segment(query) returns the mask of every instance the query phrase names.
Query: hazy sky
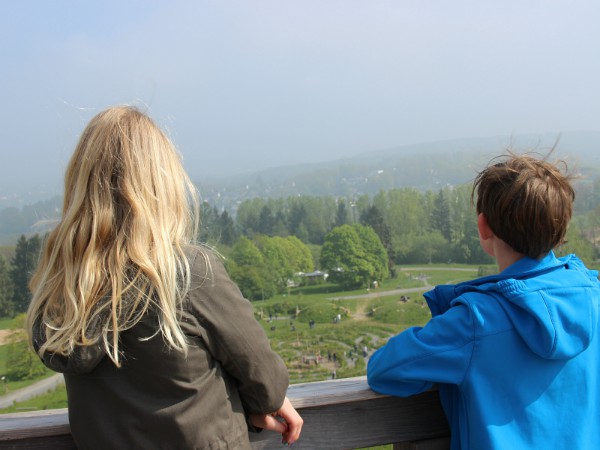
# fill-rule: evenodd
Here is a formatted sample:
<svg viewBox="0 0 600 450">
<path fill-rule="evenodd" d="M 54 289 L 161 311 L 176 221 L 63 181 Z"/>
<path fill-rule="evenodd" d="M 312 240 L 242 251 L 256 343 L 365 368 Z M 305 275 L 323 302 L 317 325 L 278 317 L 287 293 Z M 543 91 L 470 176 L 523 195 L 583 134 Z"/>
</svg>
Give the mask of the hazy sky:
<svg viewBox="0 0 600 450">
<path fill-rule="evenodd" d="M 16 187 L 38 182 L 60 190 L 65 165 L 82 130 L 92 116 L 109 105 L 124 103 L 141 105 L 168 131 L 183 155 L 185 165 L 195 180 L 286 164 L 335 159 L 367 151 L 413 143 L 465 137 L 600 129 L 600 2 L 593 0 L 526 1 L 520 0 L 402 0 L 388 1 L 366 0 L 247 0 L 233 1 L 23 0 L 0 2 L 0 130 L 1 136 L 0 197 Z"/>
</svg>

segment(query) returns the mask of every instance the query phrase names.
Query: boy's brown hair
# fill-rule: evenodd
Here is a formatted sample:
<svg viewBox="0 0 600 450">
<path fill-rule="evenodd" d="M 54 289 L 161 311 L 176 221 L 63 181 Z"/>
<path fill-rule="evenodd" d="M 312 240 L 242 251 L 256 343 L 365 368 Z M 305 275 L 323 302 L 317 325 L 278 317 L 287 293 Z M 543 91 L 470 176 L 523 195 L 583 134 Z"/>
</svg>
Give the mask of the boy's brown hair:
<svg viewBox="0 0 600 450">
<path fill-rule="evenodd" d="M 483 213 L 489 226 L 495 235 L 512 247 L 516 251 L 536 259 L 543 256 L 558 245 L 562 244 L 571 218 L 575 193 L 571 183 L 571 177 L 566 174 L 566 164 L 563 160 L 555 164 L 548 162 L 546 158 L 537 159 L 529 155 L 519 155 L 509 152 L 501 161 L 491 165 L 478 174 L 474 182 L 472 195 L 476 200 L 476 209 L 478 214 Z M 559 169 L 558 164 L 565 166 L 565 174 Z"/>
</svg>

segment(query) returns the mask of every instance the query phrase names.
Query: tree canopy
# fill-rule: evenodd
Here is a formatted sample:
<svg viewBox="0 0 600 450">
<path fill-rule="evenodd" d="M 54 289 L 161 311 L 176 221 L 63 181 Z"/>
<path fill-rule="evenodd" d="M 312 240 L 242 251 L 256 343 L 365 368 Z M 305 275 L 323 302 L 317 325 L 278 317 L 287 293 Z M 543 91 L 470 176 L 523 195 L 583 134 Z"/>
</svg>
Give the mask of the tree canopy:
<svg viewBox="0 0 600 450">
<path fill-rule="evenodd" d="M 293 236 L 283 237 L 271 237 L 263 235 L 255 235 L 253 239 L 242 236 L 232 248 L 228 268 L 231 278 L 237 283 L 243 293 L 248 299 L 253 300 L 270 298 L 277 293 L 284 292 L 288 282 L 297 272 L 308 272 L 313 270 L 312 255 L 308 247 L 297 238 Z"/>
<path fill-rule="evenodd" d="M 388 258 L 387 253 L 375 231 L 371 227 L 358 224 L 335 227 L 326 235 L 321 254 L 321 267 L 328 271 L 330 280 L 346 288 L 352 289 L 362 287 L 369 287 L 373 281 L 380 281 L 388 277 Z"/>
<path fill-rule="evenodd" d="M 14 312 L 19 313 L 27 311 L 31 298 L 31 294 L 29 288 L 29 282 L 38 261 L 41 248 L 41 237 L 37 234 L 29 238 L 24 235 L 22 235 L 17 243 L 15 253 L 12 259 L 9 273 L 13 286 L 13 293 L 12 300 Z"/>
</svg>

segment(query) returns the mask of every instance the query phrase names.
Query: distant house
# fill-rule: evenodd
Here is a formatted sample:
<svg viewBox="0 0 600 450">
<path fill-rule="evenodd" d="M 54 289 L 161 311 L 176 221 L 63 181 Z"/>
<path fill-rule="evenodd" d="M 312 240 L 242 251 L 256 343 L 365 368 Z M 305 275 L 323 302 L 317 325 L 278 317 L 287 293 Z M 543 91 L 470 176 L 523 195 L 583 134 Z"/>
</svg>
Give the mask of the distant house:
<svg viewBox="0 0 600 450">
<path fill-rule="evenodd" d="M 324 281 L 328 278 L 328 274 L 319 270 L 317 270 L 312 272 L 303 274 L 305 275 L 303 276 L 308 279 L 320 279 Z"/>
<path fill-rule="evenodd" d="M 288 287 L 296 287 L 303 284 L 307 284 L 311 285 L 313 284 L 317 284 L 324 281 L 328 278 L 328 273 L 317 270 L 312 272 L 306 273 L 302 272 L 298 272 L 294 274 L 294 279 L 287 282 Z"/>
</svg>

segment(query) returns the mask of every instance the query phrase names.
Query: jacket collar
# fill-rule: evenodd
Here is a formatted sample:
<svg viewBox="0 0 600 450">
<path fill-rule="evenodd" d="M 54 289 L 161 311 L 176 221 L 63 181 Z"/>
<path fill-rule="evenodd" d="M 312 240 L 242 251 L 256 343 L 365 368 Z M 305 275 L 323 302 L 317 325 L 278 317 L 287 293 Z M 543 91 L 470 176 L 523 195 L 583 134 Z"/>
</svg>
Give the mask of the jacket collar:
<svg viewBox="0 0 600 450">
<path fill-rule="evenodd" d="M 468 291 L 477 290 L 485 290 L 500 281 L 508 279 L 524 279 L 539 275 L 543 273 L 552 271 L 565 266 L 570 263 L 573 259 L 578 260 L 574 255 L 568 255 L 557 259 L 552 250 L 549 253 L 540 259 L 531 258 L 526 256 L 508 267 L 501 273 L 470 280 L 454 285 L 438 285 L 432 290 L 424 294 L 433 316 L 440 314 L 449 308 L 451 303 L 455 298 Z"/>
</svg>

